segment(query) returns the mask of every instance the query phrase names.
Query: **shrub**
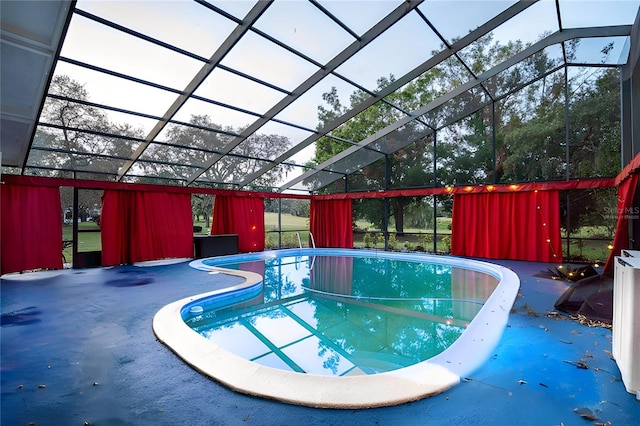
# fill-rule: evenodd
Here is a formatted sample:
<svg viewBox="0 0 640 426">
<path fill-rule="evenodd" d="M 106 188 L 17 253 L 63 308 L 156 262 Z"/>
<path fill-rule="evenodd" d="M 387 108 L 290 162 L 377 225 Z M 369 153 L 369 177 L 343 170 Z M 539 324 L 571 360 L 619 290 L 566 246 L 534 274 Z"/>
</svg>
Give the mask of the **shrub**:
<svg viewBox="0 0 640 426">
<path fill-rule="evenodd" d="M 426 247 L 433 244 L 433 234 L 422 234 L 421 236 L 420 234 L 419 240 L 421 244 L 422 245 Z"/>
<path fill-rule="evenodd" d="M 372 239 L 372 235 L 369 233 L 365 233 L 363 240 L 364 243 L 366 248 L 371 248 L 373 243 Z"/>
<path fill-rule="evenodd" d="M 389 235 L 388 244 L 388 249 L 391 250 L 395 250 L 397 243 L 397 241 L 396 234 L 391 234 Z"/>
<path fill-rule="evenodd" d="M 450 252 L 451 248 L 451 236 L 444 236 L 441 240 L 445 248 L 445 251 Z"/>
</svg>

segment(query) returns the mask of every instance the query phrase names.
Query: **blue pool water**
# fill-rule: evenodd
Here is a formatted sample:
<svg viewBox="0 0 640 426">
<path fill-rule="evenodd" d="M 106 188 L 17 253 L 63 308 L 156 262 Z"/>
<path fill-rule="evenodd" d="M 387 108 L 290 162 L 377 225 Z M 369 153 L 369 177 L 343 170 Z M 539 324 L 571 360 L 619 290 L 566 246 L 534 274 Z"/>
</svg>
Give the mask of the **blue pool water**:
<svg viewBox="0 0 640 426">
<path fill-rule="evenodd" d="M 499 281 L 493 274 L 450 264 L 424 260 L 419 256 L 397 258 L 368 254 L 363 250 L 361 255 L 286 255 L 226 263 L 219 258 L 201 261 L 200 268 L 221 268 L 258 273 L 264 277 L 262 284 L 198 300 L 184 306 L 181 314 L 184 321 L 194 330 L 217 345 L 238 356 L 264 366 L 295 372 L 331 376 L 344 376 L 383 373 L 420 363 L 441 353 L 457 340 L 498 285 Z"/>
</svg>

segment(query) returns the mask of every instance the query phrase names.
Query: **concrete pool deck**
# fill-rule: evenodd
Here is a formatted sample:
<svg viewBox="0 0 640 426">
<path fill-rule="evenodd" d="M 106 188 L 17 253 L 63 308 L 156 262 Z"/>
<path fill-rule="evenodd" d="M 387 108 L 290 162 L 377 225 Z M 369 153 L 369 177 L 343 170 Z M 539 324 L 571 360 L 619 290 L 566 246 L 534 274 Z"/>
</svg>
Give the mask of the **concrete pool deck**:
<svg viewBox="0 0 640 426">
<path fill-rule="evenodd" d="M 611 358 L 611 330 L 582 325 L 563 316 L 546 316 L 568 284 L 536 276 L 551 265 L 527 262 L 497 261 L 493 262 L 511 268 L 521 277 L 521 289 L 501 340 L 493 355 L 477 370 L 451 389 L 433 397 L 392 407 L 355 410 L 317 409 L 281 403 L 239 394 L 205 377 L 187 365 L 155 338 L 151 326 L 153 315 L 166 304 L 188 296 L 237 284 L 239 279 L 220 274 L 211 275 L 190 269 L 187 262 L 149 267 L 127 266 L 4 276 L 0 284 L 2 310 L 1 349 L 1 425 L 72 425 L 175 425 L 285 425 L 302 423 L 306 425 L 421 425 L 425 424 L 488 425 L 577 425 L 594 424 L 635 425 L 640 417 L 640 403 L 624 389 L 617 366 Z"/>
</svg>

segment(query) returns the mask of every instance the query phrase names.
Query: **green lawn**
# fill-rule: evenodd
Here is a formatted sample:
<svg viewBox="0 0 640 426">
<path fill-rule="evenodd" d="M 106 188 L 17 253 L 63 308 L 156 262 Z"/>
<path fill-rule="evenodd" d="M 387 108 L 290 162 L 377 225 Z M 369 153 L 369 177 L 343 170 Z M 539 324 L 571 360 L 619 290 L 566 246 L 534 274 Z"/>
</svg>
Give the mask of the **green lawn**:
<svg viewBox="0 0 640 426">
<path fill-rule="evenodd" d="M 299 217 L 288 214 L 282 214 L 281 222 L 282 224 L 282 231 L 299 230 L 308 230 L 309 226 L 309 219 L 304 217 Z M 271 231 L 278 230 L 278 214 L 271 212 L 265 212 L 265 231 Z M 209 229 L 205 227 L 207 226 L 203 219 L 202 221 L 195 221 L 193 226 L 202 226 L 202 233 L 209 233 Z"/>
<path fill-rule="evenodd" d="M 451 233 L 451 218 L 445 217 L 438 217 L 436 220 L 436 226 L 438 233 L 449 234 Z M 371 232 L 375 232 L 376 230 L 375 226 L 369 222 L 361 220 L 357 220 L 355 223 L 356 229 L 363 229 Z M 433 228 L 415 228 L 405 227 L 404 232 L 407 233 L 433 233 Z M 392 220 L 389 225 L 389 231 L 393 232 L 395 229 L 395 225 Z"/>
<path fill-rule="evenodd" d="M 570 254 L 572 259 L 579 258 L 585 261 L 591 261 L 604 262 L 608 258 L 610 250 L 608 249 L 609 240 L 576 240 L 572 239 L 571 241 Z M 563 245 L 563 257 L 567 258 L 566 245 L 566 241 Z"/>
<path fill-rule="evenodd" d="M 295 216 L 288 214 L 282 214 L 281 221 L 282 231 L 289 231 L 296 230 L 294 231 L 309 230 L 309 218 L 305 217 L 301 217 Z M 274 231 L 278 230 L 278 213 L 270 212 L 265 212 L 265 231 Z"/>
<path fill-rule="evenodd" d="M 305 217 L 300 217 L 282 213 L 281 222 L 282 231 L 300 231 L 309 229 L 309 219 Z M 278 214 L 273 212 L 265 212 L 265 232 L 278 231 Z M 450 234 L 451 218 L 441 217 L 437 219 L 437 229 L 439 233 Z M 374 225 L 366 221 L 359 220 L 354 223 L 357 229 L 366 229 L 372 232 L 376 231 Z M 405 228 L 405 232 L 410 233 L 432 233 L 434 229 Z M 194 225 L 203 227 L 202 233 L 208 233 L 209 231 L 204 221 L 195 221 Z M 390 230 L 393 230 L 393 224 L 390 224 Z"/>
<path fill-rule="evenodd" d="M 79 233 L 78 238 L 78 252 L 101 251 L 101 237 L 100 232 L 80 232 L 83 230 L 99 230 L 99 226 L 93 222 L 82 222 L 78 224 Z M 72 225 L 63 225 L 63 241 L 72 241 Z M 64 261 L 70 263 L 73 258 L 72 247 L 70 246 L 65 247 L 62 253 Z"/>
<path fill-rule="evenodd" d="M 584 226 L 579 228 L 571 234 L 571 238 L 608 238 L 613 240 L 614 229 L 609 229 L 605 226 Z M 566 234 L 566 232 L 563 228 L 562 233 L 564 237 Z"/>
</svg>

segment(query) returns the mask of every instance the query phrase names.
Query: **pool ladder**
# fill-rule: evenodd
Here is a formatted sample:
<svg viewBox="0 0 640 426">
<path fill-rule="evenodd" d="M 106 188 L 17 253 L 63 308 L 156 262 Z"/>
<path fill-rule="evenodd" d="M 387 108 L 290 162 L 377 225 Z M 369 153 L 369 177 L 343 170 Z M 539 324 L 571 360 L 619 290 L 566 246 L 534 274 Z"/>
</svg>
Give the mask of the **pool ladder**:
<svg viewBox="0 0 640 426">
<path fill-rule="evenodd" d="M 310 232 L 309 233 L 310 238 L 311 240 L 312 246 L 315 250 L 316 247 L 314 238 L 312 233 Z M 303 248 L 299 232 L 296 232 L 297 239 L 299 244 L 299 248 Z"/>
<path fill-rule="evenodd" d="M 313 256 L 313 257 L 308 260 L 310 260 L 309 265 L 309 269 L 312 270 L 314 266 L 316 256 Z M 316 247 L 314 238 L 312 233 L 310 231 L 309 234 L 311 241 L 312 246 L 315 250 Z M 298 238 L 299 248 L 303 248 L 299 232 L 296 232 L 297 240 Z"/>
</svg>

